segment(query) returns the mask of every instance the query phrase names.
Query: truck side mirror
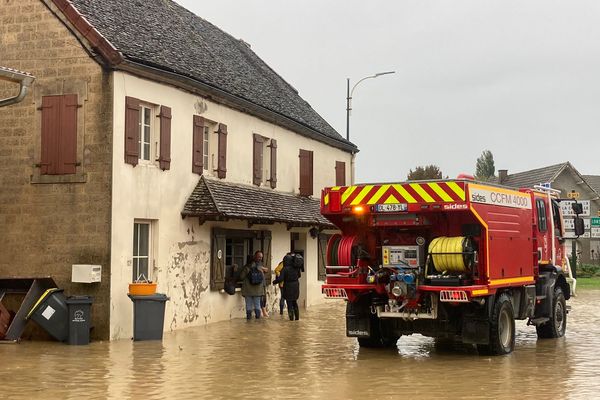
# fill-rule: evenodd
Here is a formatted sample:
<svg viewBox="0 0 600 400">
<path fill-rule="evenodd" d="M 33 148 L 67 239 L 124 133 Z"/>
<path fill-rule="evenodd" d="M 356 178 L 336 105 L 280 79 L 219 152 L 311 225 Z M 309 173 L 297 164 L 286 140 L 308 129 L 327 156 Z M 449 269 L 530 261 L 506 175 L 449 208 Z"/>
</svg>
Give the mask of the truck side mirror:
<svg viewBox="0 0 600 400">
<path fill-rule="evenodd" d="M 572 209 L 574 213 L 574 214 L 579 215 L 583 213 L 583 207 L 582 203 L 573 202 L 571 205 L 572 205 Z"/>
<path fill-rule="evenodd" d="M 580 236 L 584 234 L 584 222 L 583 218 L 577 216 L 577 217 L 574 218 L 574 228 L 575 234 L 576 236 Z"/>
</svg>

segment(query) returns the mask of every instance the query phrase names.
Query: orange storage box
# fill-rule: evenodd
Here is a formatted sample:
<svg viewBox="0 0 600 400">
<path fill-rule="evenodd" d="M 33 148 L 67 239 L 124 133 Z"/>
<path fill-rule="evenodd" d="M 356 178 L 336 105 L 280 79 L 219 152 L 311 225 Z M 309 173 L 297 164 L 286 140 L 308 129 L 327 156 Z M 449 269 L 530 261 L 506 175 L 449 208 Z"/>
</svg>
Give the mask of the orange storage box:
<svg viewBox="0 0 600 400">
<path fill-rule="evenodd" d="M 156 289 L 157 285 L 156 283 L 148 282 L 149 283 L 141 282 L 139 283 L 130 283 L 129 286 L 129 294 L 134 295 L 152 295 L 156 293 Z"/>
</svg>

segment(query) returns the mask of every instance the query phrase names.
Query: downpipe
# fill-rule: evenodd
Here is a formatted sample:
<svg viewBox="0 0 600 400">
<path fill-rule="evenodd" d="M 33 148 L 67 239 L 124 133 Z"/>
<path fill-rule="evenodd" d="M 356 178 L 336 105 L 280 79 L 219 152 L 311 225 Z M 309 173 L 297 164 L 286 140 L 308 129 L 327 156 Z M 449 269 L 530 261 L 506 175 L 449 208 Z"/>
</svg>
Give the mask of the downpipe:
<svg viewBox="0 0 600 400">
<path fill-rule="evenodd" d="M 6 106 L 18 103 L 22 101 L 27 94 L 31 85 L 35 79 L 33 76 L 26 74 L 10 69 L 0 69 L 0 79 L 6 80 L 20 84 L 19 94 L 16 96 L 0 100 L 0 107 Z"/>
</svg>

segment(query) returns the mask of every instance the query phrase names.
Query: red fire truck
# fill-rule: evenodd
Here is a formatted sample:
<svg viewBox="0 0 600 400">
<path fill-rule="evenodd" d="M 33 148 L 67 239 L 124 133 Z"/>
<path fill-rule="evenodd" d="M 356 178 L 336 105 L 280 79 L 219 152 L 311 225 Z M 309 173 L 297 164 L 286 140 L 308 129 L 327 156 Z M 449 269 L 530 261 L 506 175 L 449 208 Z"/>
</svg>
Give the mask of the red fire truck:
<svg viewBox="0 0 600 400">
<path fill-rule="evenodd" d="M 541 188 L 518 190 L 462 178 L 461 179 L 378 184 L 363 184 L 323 189 L 320 211 L 342 231 L 329 239 L 327 249 L 326 284 L 321 288 L 326 298 L 346 299 L 346 331 L 348 337 L 357 337 L 361 347 L 395 346 L 399 336 L 417 333 L 444 341 L 455 341 L 477 345 L 481 354 L 506 354 L 513 351 L 515 340 L 515 319 L 527 319 L 529 325 L 535 325 L 539 339 L 564 336 L 567 320 L 567 301 L 572 295 L 570 270 L 564 247 L 564 231 L 557 190 Z M 582 234 L 583 220 L 576 216 L 576 234 Z M 576 203 L 573 210 L 580 212 Z"/>
</svg>

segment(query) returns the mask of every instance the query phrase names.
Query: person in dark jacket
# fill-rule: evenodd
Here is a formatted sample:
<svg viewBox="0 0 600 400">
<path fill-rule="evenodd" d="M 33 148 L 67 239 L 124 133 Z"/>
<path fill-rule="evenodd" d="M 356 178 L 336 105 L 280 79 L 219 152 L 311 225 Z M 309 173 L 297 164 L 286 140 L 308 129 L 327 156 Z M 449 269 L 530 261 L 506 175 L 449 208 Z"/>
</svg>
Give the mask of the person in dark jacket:
<svg viewBox="0 0 600 400">
<path fill-rule="evenodd" d="M 280 274 L 273 282 L 273 284 L 278 284 L 279 282 L 283 282 L 282 295 L 286 302 L 288 311 L 289 320 L 299 320 L 299 307 L 297 301 L 299 296 L 301 271 L 303 268 L 303 258 L 298 254 L 288 253 L 283 259 L 283 268 Z"/>
<path fill-rule="evenodd" d="M 263 281 L 257 284 L 250 283 L 250 274 L 253 269 L 258 269 L 263 275 L 263 254 L 261 251 L 257 251 L 252 259 L 251 255 L 247 263 L 240 272 L 240 279 L 242 282 L 242 295 L 245 299 L 246 311 L 246 316 L 248 320 L 252 318 L 252 311 L 254 311 L 256 320 L 261 317 L 261 299 L 264 293 L 264 274 L 263 277 Z"/>
</svg>

